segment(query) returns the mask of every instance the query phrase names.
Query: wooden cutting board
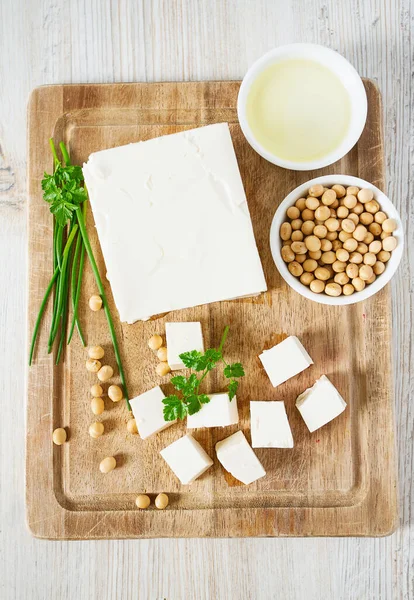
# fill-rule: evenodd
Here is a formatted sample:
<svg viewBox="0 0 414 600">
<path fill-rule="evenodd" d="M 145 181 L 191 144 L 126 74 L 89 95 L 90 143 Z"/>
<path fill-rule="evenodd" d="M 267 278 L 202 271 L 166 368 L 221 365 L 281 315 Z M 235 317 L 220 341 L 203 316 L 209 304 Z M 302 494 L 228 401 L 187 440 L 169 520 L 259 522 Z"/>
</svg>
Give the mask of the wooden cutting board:
<svg viewBox="0 0 414 600">
<path fill-rule="evenodd" d="M 96 441 L 88 436 L 88 427 L 95 419 L 90 410 L 89 388 L 97 379 L 85 371 L 86 352 L 76 338 L 67 350 L 64 364 L 55 368 L 53 357 L 46 354 L 49 307 L 28 379 L 27 456 L 27 522 L 33 535 L 51 539 L 252 536 L 365 536 L 390 534 L 397 524 L 392 392 L 390 291 L 388 286 L 367 302 L 345 307 L 333 307 L 312 303 L 290 289 L 282 279 L 272 261 L 269 244 L 269 228 L 276 208 L 291 189 L 314 176 L 336 172 L 359 176 L 384 189 L 384 175 L 380 93 L 372 82 L 365 81 L 369 107 L 367 124 L 358 145 L 337 164 L 316 172 L 294 172 L 275 167 L 256 154 L 244 139 L 237 121 L 236 102 L 240 82 L 220 82 L 54 86 L 35 89 L 30 99 L 28 132 L 29 240 L 29 334 L 52 269 L 52 219 L 41 193 L 40 182 L 44 170 L 53 170 L 47 138 L 66 142 L 74 162 L 81 164 L 94 151 L 212 123 L 229 122 L 252 217 L 257 243 L 270 290 L 258 298 L 224 302 L 176 312 L 154 321 L 121 325 L 111 299 L 131 397 L 161 383 L 165 392 L 170 391 L 169 377 L 160 378 L 154 373 L 157 360 L 146 344 L 153 333 L 163 333 L 166 320 L 201 320 L 207 346 L 218 344 L 225 323 L 231 327 L 226 350 L 229 360 L 241 360 L 247 371 L 238 395 L 241 428 L 250 441 L 249 400 L 285 400 L 295 442 L 294 449 L 257 449 L 268 476 L 249 486 L 240 485 L 222 469 L 215 457 L 214 444 L 238 428 L 196 430 L 195 436 L 214 460 L 214 467 L 190 486 L 181 486 L 158 453 L 161 449 L 185 433 L 185 424 L 178 424 L 145 441 L 128 433 L 125 425 L 129 415 L 124 403 L 114 404 L 105 398 L 106 410 L 98 419 L 105 423 L 105 435 Z M 349 405 L 343 415 L 311 435 L 295 407 L 295 397 L 325 372 Z M 298 335 L 316 364 L 274 390 L 259 363 L 257 354 L 285 336 Z M 85 273 L 80 315 L 89 345 L 104 345 L 108 364 L 115 365 L 104 312 L 92 313 L 87 307 L 87 300 L 96 290 L 89 264 Z M 137 493 L 157 494 L 162 491 L 169 493 L 170 505 L 166 511 L 136 509 L 134 502 Z M 109 475 L 101 475 L 98 468 L 101 458 L 115 454 L 119 467 Z M 63 425 L 69 432 L 68 443 L 59 448 L 51 443 L 52 430 Z M 90 214 L 88 226 L 102 275 L 106 273 Z M 214 375 L 208 381 L 207 392 L 219 391 L 223 382 Z"/>
</svg>

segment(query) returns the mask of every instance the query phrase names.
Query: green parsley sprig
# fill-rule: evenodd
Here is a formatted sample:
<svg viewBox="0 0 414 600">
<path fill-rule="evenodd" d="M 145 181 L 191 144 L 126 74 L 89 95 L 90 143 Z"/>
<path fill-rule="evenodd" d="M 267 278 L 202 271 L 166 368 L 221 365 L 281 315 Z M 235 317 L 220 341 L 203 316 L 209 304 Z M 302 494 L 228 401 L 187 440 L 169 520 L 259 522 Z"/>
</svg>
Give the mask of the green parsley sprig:
<svg viewBox="0 0 414 600">
<path fill-rule="evenodd" d="M 54 216 L 53 253 L 53 274 L 44 295 L 35 324 L 30 348 L 29 365 L 31 365 L 41 322 L 50 294 L 54 291 L 53 307 L 48 346 L 48 353 L 52 352 L 55 339 L 59 339 L 55 363 L 59 364 L 65 342 L 69 345 L 76 325 L 83 346 L 86 346 L 78 316 L 78 309 L 86 253 L 92 268 L 107 320 L 126 400 L 127 406 L 131 410 L 126 386 L 125 377 L 113 323 L 105 291 L 89 240 L 86 228 L 86 211 L 88 195 L 84 182 L 81 166 L 72 165 L 69 154 L 63 142 L 59 145 L 63 161 L 59 159 L 52 137 L 49 142 L 54 161 L 53 174 L 45 173 L 41 183 L 44 199 L 49 205 L 50 211 Z M 69 311 L 70 297 L 72 304 L 72 322 L 66 339 Z"/>
<path fill-rule="evenodd" d="M 188 414 L 192 415 L 200 411 L 203 405 L 208 403 L 211 399 L 204 393 L 200 393 L 200 387 L 202 382 L 211 370 L 212 371 L 220 362 L 225 365 L 223 372 L 224 376 L 229 379 L 227 391 L 231 402 L 235 396 L 240 382 L 237 380 L 245 375 L 244 369 L 241 363 L 228 364 L 223 357 L 223 348 L 230 328 L 226 326 L 223 333 L 220 344 L 218 348 L 207 349 L 204 353 L 194 350 L 179 355 L 185 366 L 200 374 L 200 377 L 194 373 L 187 377 L 181 375 L 173 377 L 170 380 L 176 391 L 181 393 L 181 395 L 174 394 L 170 395 L 163 399 L 164 407 L 163 412 L 165 421 L 172 421 L 176 419 L 184 419 Z"/>
</svg>

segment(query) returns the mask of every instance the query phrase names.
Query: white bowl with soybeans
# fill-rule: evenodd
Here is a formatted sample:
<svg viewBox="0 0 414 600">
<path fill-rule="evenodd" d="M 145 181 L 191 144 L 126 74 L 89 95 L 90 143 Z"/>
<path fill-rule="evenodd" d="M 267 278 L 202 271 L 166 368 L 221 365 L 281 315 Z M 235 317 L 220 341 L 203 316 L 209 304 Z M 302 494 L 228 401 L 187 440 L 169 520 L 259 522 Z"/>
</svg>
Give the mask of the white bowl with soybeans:
<svg viewBox="0 0 414 600">
<path fill-rule="evenodd" d="M 328 305 L 346 305 L 365 300 L 381 290 L 390 280 L 398 268 L 402 256 L 404 240 L 401 220 L 396 209 L 388 197 L 374 185 L 360 178 L 344 175 L 329 175 L 313 179 L 297 187 L 282 202 L 274 215 L 270 235 L 270 242 L 273 259 L 284 280 L 295 290 L 308 299 Z"/>
</svg>

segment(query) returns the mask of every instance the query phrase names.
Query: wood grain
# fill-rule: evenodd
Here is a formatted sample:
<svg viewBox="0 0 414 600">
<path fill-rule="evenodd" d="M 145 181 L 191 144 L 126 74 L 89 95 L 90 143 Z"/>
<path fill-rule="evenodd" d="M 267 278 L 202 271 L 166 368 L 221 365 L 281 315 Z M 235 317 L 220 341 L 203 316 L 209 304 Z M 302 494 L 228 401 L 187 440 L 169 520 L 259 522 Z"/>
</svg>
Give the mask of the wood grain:
<svg viewBox="0 0 414 600">
<path fill-rule="evenodd" d="M 383 98 L 387 193 L 404 216 L 406 240 L 413 239 L 413 196 L 414 142 L 412 56 L 414 19 L 412 0 L 308 0 L 286 2 L 211 0 L 207 4 L 196 0 L 184 0 L 173 3 L 149 0 L 70 1 L 3 0 L 0 4 L 0 168 L 9 167 L 13 175 L 12 187 L 0 192 L 0 254 L 3 262 L 0 271 L 0 395 L 3 400 L 0 424 L 1 487 L 0 502 L 0 594 L 8 600 L 58 597 L 64 600 L 163 598 L 273 600 L 276 595 L 294 600 L 333 598 L 340 600 L 375 599 L 411 600 L 414 596 L 414 543 L 413 428 L 414 366 L 412 314 L 414 245 L 407 244 L 403 263 L 392 283 L 394 380 L 401 523 L 395 534 L 384 538 L 242 539 L 140 540 L 47 543 L 29 536 L 24 521 L 24 460 L 25 412 L 22 407 L 25 394 L 26 336 L 25 310 L 26 298 L 26 123 L 24 117 L 29 92 L 38 85 L 58 83 L 225 79 L 241 79 L 251 62 L 276 45 L 295 41 L 321 43 L 344 54 L 360 73 L 377 81 Z"/>
<path fill-rule="evenodd" d="M 33 327 L 41 296 L 52 268 L 50 218 L 37 182 L 51 163 L 47 140 L 52 133 L 56 144 L 64 140 L 75 163 L 82 164 L 93 151 L 225 120 L 230 126 L 269 291 L 258 298 L 216 303 L 174 312 L 165 317 L 132 325 L 116 323 L 131 397 L 161 383 L 169 392 L 169 377 L 155 377 L 156 358 L 149 352 L 146 342 L 154 333 L 164 333 L 166 320 L 202 321 L 206 347 L 217 346 L 226 323 L 231 325 L 227 351 L 229 361 L 241 360 L 248 374 L 238 393 L 240 428 L 249 436 L 249 399 L 284 399 L 295 440 L 294 450 L 257 449 L 257 454 L 268 475 L 250 486 L 230 486 L 217 460 L 213 468 L 190 486 L 182 486 L 158 454 L 161 449 L 185 433 L 185 423 L 178 424 L 147 440 L 126 434 L 125 423 L 129 416 L 124 404 L 113 405 L 108 399 L 102 418 L 107 432 L 98 440 L 90 439 L 87 429 L 94 418 L 90 410 L 89 388 L 97 378 L 85 375 L 86 352 L 78 341 L 67 349 L 66 364 L 54 367 L 54 356 L 46 353 L 47 328 L 43 326 L 33 367 L 29 371 L 27 458 L 28 525 L 36 536 L 57 539 L 147 537 L 236 536 L 386 535 L 396 526 L 392 384 L 390 369 L 390 318 L 389 289 L 367 302 L 348 307 L 332 307 L 311 303 L 290 289 L 276 270 L 270 253 L 268 236 L 274 211 L 291 189 L 314 176 L 311 172 L 290 172 L 273 166 L 253 152 L 241 132 L 235 112 L 239 82 L 51 86 L 34 90 L 29 107 L 29 273 L 29 328 Z M 366 81 L 369 109 L 366 128 L 357 146 L 343 159 L 324 171 L 358 175 L 383 188 L 383 155 L 379 92 L 373 83 Z M 314 435 L 310 435 L 294 405 L 295 398 L 325 372 L 350 405 L 343 415 Z M 316 363 L 304 372 L 274 390 L 258 361 L 258 354 L 281 334 L 298 335 Z M 92 271 L 86 268 L 80 315 L 87 341 L 92 345 L 101 344 L 106 349 L 105 362 L 115 364 L 104 313 L 91 313 L 86 301 L 97 290 Z M 167 511 L 136 511 L 133 501 L 138 493 L 155 494 L 165 490 L 172 498 Z M 197 430 L 194 435 L 213 458 L 215 443 L 235 431 L 235 427 Z M 61 448 L 51 445 L 51 432 L 60 425 L 69 428 L 70 441 Z M 118 468 L 109 476 L 102 476 L 97 465 L 107 455 L 117 456 Z M 102 274 L 105 268 L 91 216 L 87 225 Z M 214 372 L 208 380 L 206 392 L 220 391 L 224 382 Z M 112 312 L 118 314 L 110 297 Z"/>
</svg>

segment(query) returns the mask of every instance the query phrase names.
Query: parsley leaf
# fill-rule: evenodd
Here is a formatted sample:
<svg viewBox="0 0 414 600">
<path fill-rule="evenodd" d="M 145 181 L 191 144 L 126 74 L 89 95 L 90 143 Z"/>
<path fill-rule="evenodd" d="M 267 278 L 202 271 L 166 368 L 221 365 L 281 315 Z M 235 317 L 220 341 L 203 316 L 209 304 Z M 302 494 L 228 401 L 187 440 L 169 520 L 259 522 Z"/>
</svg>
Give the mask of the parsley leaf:
<svg viewBox="0 0 414 600">
<path fill-rule="evenodd" d="M 202 404 L 206 404 L 210 402 L 210 397 L 208 395 L 204 394 L 200 394 L 198 397 L 200 403 Z"/>
<path fill-rule="evenodd" d="M 186 399 L 187 408 L 189 416 L 190 415 L 192 415 L 198 412 L 201 408 L 200 402 L 198 396 L 193 394 L 193 395 L 188 396 Z"/>
<path fill-rule="evenodd" d="M 228 386 L 228 390 L 229 400 L 232 401 L 232 400 L 235 396 L 238 388 L 239 382 L 235 380 L 231 380 Z"/>
<path fill-rule="evenodd" d="M 41 183 L 44 194 L 44 200 L 50 204 L 50 211 L 55 217 L 58 224 L 63 227 L 72 218 L 74 210 L 87 199 L 87 193 L 86 188 L 80 185 L 83 181 L 83 175 L 81 167 L 72 165 L 66 166 L 57 163 L 54 173 L 50 174 L 44 173 L 44 177 Z"/>
<path fill-rule="evenodd" d="M 163 404 L 165 405 L 163 410 L 164 420 L 167 421 L 172 421 L 176 419 L 184 419 L 187 413 L 187 407 L 184 405 L 182 400 L 175 395 L 171 395 L 163 399 Z"/>
<path fill-rule="evenodd" d="M 205 394 L 196 395 L 192 394 L 185 399 L 186 405 L 187 403 L 188 414 L 193 415 L 201 410 L 203 404 L 206 404 L 210 402 L 209 396 Z"/>
<path fill-rule="evenodd" d="M 244 369 L 241 363 L 237 362 L 239 363 L 235 363 L 227 365 L 224 370 L 224 376 L 228 378 L 241 377 L 245 375 Z"/>
<path fill-rule="evenodd" d="M 77 206 L 70 203 L 61 199 L 57 199 L 51 204 L 50 211 L 55 217 L 58 224 L 63 227 L 66 225 L 67 221 L 71 219 L 73 211 Z"/>
<path fill-rule="evenodd" d="M 211 371 L 216 365 L 218 361 L 222 359 L 222 354 L 219 350 L 213 349 L 208 349 L 204 354 L 203 358 L 201 361 L 203 366 L 203 370 Z"/>
<path fill-rule="evenodd" d="M 209 371 L 213 369 L 218 361 L 222 359 L 222 354 L 219 350 L 213 349 L 209 349 L 202 353 L 195 350 L 188 352 L 180 354 L 180 357 L 186 367 L 194 369 L 196 371 Z"/>
<path fill-rule="evenodd" d="M 197 376 L 192 373 L 188 379 L 183 376 L 176 376 L 171 378 L 171 382 L 176 390 L 183 392 L 184 396 L 194 393 L 199 383 Z"/>
<path fill-rule="evenodd" d="M 239 382 L 233 378 L 244 377 L 245 373 L 244 369 L 241 363 L 237 362 L 232 364 L 226 365 L 223 372 L 224 372 L 225 377 L 231 379 L 228 386 L 228 393 L 230 401 L 235 397 L 238 388 Z"/>
<path fill-rule="evenodd" d="M 179 355 L 186 368 L 193 368 L 198 371 L 199 370 L 204 370 L 199 368 L 198 369 L 199 362 L 202 357 L 202 353 L 196 350 L 186 352 Z"/>
<path fill-rule="evenodd" d="M 168 422 L 169 421 L 174 421 L 176 418 L 176 409 L 172 406 L 168 405 L 163 408 L 163 412 L 164 420 Z"/>
<path fill-rule="evenodd" d="M 170 381 L 176 390 L 182 390 L 186 387 L 187 383 L 187 379 L 183 376 L 175 376 L 170 379 Z"/>
</svg>

